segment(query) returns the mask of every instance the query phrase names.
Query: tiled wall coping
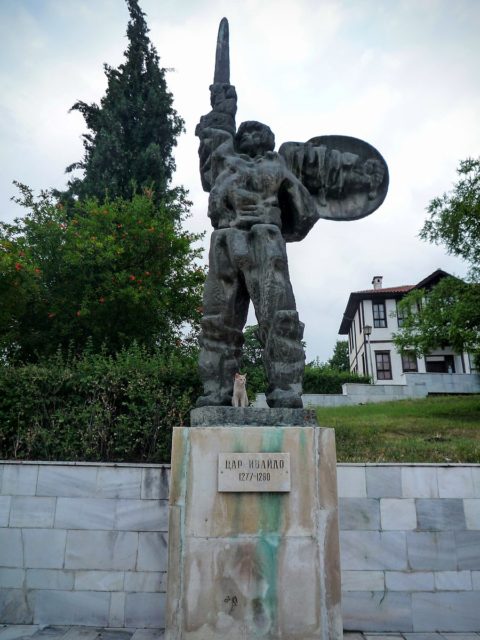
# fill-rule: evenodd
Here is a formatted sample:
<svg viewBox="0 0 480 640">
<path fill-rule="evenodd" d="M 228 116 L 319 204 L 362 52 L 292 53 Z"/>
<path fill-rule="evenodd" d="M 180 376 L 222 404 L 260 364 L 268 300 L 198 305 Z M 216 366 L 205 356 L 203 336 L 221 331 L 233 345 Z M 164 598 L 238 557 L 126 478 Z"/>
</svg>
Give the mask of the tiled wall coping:
<svg viewBox="0 0 480 640">
<path fill-rule="evenodd" d="M 5 460 L 0 460 L 0 465 L 12 464 L 25 465 L 64 466 L 94 466 L 109 467 L 132 468 L 165 468 L 169 469 L 171 465 L 164 463 L 145 463 L 141 462 L 137 463 L 106 462 L 86 461 L 41 461 L 19 460 L 11 460 L 7 459 Z"/>
<path fill-rule="evenodd" d="M 448 462 L 436 463 L 404 463 L 386 462 L 364 463 L 342 462 L 337 462 L 337 467 L 363 467 L 367 468 L 376 467 L 424 467 L 447 468 L 447 467 L 458 468 L 469 467 L 480 468 L 480 463 L 452 463 Z"/>
<path fill-rule="evenodd" d="M 168 463 L 145 463 L 141 462 L 137 463 L 104 462 L 62 461 L 43 461 L 11 460 L 7 459 L 5 460 L 0 460 L 0 465 L 12 464 L 25 465 L 40 465 L 63 466 L 94 466 L 109 467 L 132 468 L 163 468 L 170 469 L 171 465 Z M 480 467 L 480 463 L 452 463 L 448 462 L 434 463 L 430 463 L 422 462 L 418 463 L 398 462 L 359 462 L 337 462 L 337 467 L 442 467 Z"/>
</svg>

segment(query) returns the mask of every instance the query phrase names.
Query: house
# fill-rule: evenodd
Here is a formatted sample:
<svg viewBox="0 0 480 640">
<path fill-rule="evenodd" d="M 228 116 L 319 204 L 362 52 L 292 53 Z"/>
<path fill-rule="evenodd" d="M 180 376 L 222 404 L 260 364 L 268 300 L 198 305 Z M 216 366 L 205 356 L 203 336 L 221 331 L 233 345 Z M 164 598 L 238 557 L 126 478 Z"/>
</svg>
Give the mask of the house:
<svg viewBox="0 0 480 640">
<path fill-rule="evenodd" d="M 393 287 L 383 287 L 383 276 L 375 276 L 372 281 L 373 288 L 350 293 L 338 334 L 348 336 L 350 371 L 370 376 L 372 384 L 358 383 L 346 383 L 342 385 L 342 394 L 303 394 L 303 402 L 305 407 L 336 407 L 399 400 L 424 398 L 431 394 L 480 394 L 480 378 L 468 353 L 457 353 L 448 347 L 440 347 L 424 357 L 417 357 L 414 352 L 398 353 L 392 337 L 402 326 L 402 315 L 397 305 L 406 294 L 415 289 L 431 289 L 443 278 L 451 275 L 439 268 L 415 285 L 404 285 Z M 267 406 L 264 394 L 258 394 L 253 406 L 262 408 Z"/>
<path fill-rule="evenodd" d="M 340 327 L 339 334 L 348 336 L 350 364 L 350 371 L 371 376 L 373 384 L 390 385 L 406 384 L 406 374 L 470 374 L 475 372 L 473 362 L 468 353 L 456 353 L 449 347 L 439 348 L 424 357 L 417 357 L 414 352 L 398 353 L 391 336 L 401 328 L 403 319 L 397 305 L 400 300 L 409 292 L 415 289 L 429 289 L 436 285 L 441 279 L 451 275 L 439 269 L 415 285 L 404 285 L 393 287 L 383 287 L 383 276 L 374 276 L 372 282 L 373 288 L 354 292 L 350 294 Z M 463 375 L 454 378 L 459 382 L 467 380 Z M 434 379 L 422 375 L 423 380 Z"/>
</svg>

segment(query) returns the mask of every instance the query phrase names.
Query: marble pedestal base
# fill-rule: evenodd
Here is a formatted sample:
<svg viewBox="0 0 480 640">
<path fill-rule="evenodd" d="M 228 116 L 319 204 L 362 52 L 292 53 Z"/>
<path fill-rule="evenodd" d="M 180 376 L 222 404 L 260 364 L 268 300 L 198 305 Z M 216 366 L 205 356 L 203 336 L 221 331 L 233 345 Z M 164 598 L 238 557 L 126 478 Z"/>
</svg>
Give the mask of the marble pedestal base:
<svg viewBox="0 0 480 640">
<path fill-rule="evenodd" d="M 202 426 L 174 429 L 170 497 L 168 584 L 166 627 L 166 640 L 248 640 L 256 638 L 294 640 L 340 640 L 343 636 L 340 608 L 341 589 L 339 560 L 335 446 L 334 431 L 309 424 L 302 426 Z M 219 492 L 217 481 L 219 453 L 248 453 L 271 452 L 290 454 L 291 491 L 283 493 L 239 493 Z"/>
</svg>

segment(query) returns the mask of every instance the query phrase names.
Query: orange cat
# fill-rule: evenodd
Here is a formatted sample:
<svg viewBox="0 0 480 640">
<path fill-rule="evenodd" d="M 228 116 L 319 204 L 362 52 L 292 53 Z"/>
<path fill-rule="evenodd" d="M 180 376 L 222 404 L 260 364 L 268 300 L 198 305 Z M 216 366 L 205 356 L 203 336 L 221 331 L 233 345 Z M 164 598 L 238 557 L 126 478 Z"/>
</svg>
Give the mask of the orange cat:
<svg viewBox="0 0 480 640">
<path fill-rule="evenodd" d="M 237 407 L 247 407 L 249 403 L 247 394 L 246 389 L 246 374 L 243 375 L 239 373 L 235 373 L 234 383 L 232 401 L 232 406 Z"/>
</svg>

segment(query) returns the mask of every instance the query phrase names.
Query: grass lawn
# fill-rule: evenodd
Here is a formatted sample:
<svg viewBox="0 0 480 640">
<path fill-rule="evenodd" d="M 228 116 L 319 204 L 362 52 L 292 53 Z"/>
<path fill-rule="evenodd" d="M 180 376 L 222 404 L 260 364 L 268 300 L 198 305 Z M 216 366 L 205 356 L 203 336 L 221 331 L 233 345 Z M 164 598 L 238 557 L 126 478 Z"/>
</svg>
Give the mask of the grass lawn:
<svg viewBox="0 0 480 640">
<path fill-rule="evenodd" d="M 480 395 L 468 396 L 440 396 L 417 400 L 410 400 L 336 408 L 317 408 L 317 414 L 319 425 L 327 427 L 334 427 L 336 432 L 337 458 L 339 462 L 428 462 L 432 463 L 447 462 L 455 463 L 466 462 L 480 463 Z"/>
</svg>

